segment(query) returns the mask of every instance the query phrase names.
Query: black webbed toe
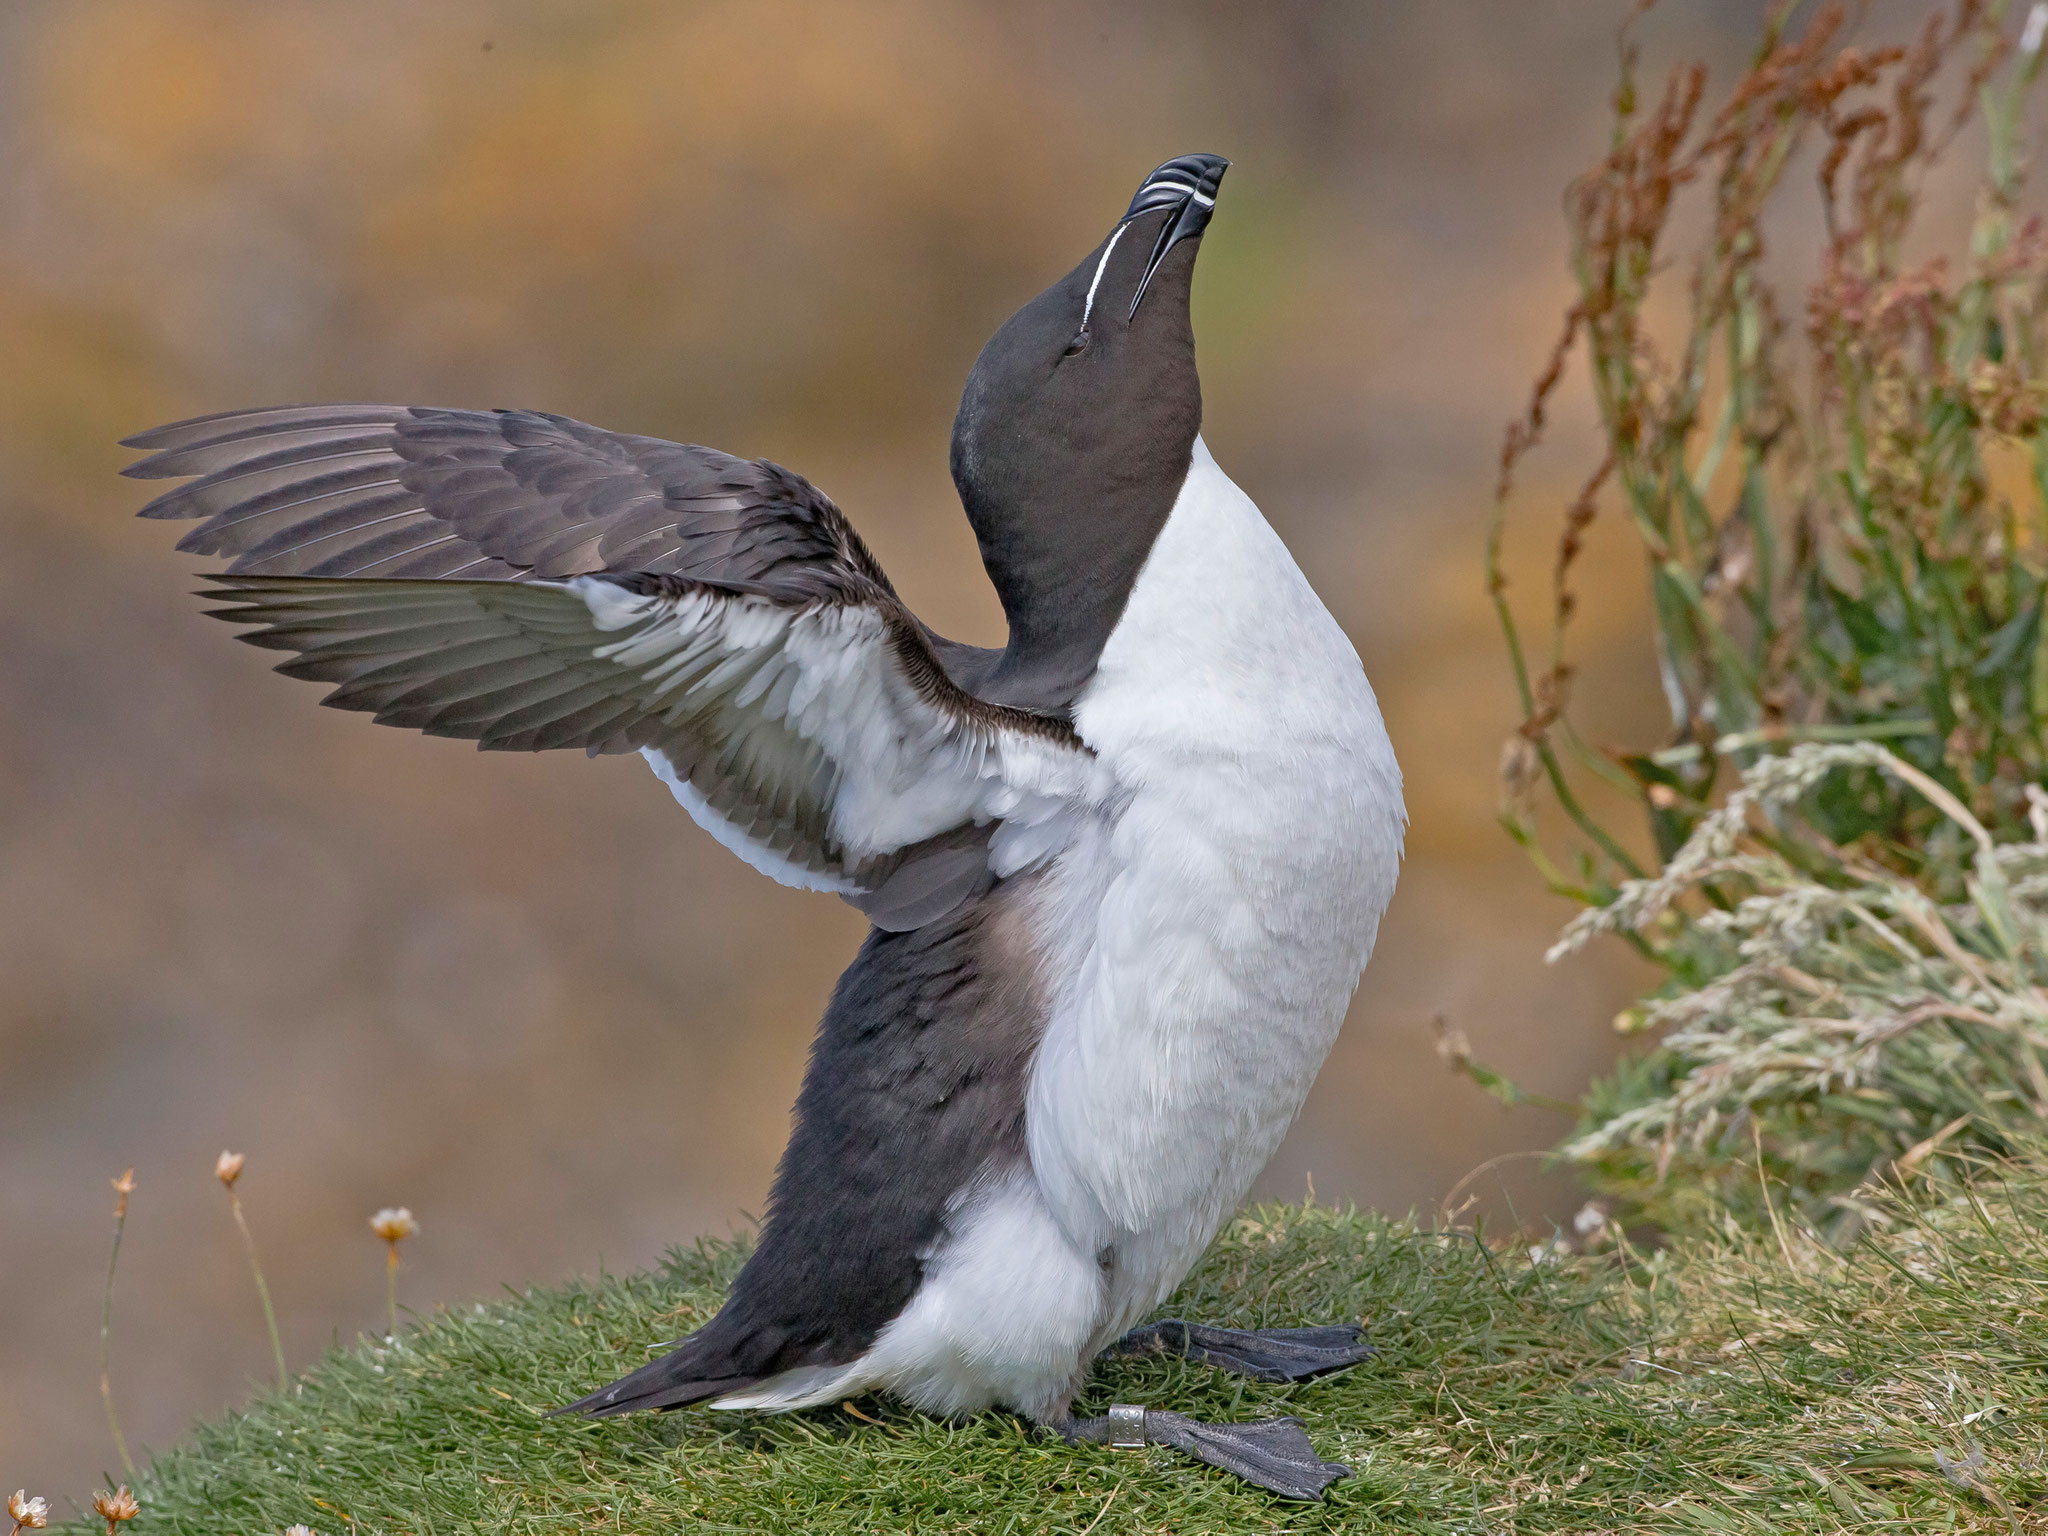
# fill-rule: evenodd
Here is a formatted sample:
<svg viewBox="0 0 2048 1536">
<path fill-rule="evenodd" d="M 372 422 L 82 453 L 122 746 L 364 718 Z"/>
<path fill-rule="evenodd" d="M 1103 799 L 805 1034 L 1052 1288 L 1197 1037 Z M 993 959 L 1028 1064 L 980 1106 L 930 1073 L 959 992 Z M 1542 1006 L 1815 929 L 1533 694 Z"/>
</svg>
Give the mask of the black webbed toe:
<svg viewBox="0 0 2048 1536">
<path fill-rule="evenodd" d="M 1170 1318 L 1132 1330 L 1114 1347 L 1117 1353 L 1129 1355 L 1157 1354 L 1181 1357 L 1261 1381 L 1288 1382 L 1308 1379 L 1351 1367 L 1373 1357 L 1377 1352 L 1364 1341 L 1363 1330 L 1351 1325 L 1247 1331 L 1217 1328 Z"/>
</svg>

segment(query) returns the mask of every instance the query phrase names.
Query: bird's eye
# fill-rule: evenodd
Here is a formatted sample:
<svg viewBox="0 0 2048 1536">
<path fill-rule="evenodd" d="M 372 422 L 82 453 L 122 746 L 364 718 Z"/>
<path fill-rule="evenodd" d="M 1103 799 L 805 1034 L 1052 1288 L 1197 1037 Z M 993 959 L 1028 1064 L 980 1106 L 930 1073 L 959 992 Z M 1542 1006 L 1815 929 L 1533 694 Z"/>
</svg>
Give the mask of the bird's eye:
<svg viewBox="0 0 2048 1536">
<path fill-rule="evenodd" d="M 1072 357 L 1087 349 L 1091 339 L 1089 331 L 1084 328 L 1076 334 L 1063 351 L 1063 357 Z"/>
</svg>

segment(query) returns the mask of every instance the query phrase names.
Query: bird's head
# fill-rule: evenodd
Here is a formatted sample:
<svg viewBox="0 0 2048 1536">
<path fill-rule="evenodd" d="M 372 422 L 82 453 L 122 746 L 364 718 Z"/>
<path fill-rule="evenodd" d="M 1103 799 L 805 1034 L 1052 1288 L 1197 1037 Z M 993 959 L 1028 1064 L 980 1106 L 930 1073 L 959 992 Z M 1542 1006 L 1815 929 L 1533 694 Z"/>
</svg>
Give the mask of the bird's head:
<svg viewBox="0 0 2048 1536">
<path fill-rule="evenodd" d="M 1189 303 L 1194 262 L 1228 161 L 1213 154 L 1190 154 L 1168 161 L 1145 178 L 1124 214 L 1080 264 L 1017 311 L 984 347 L 969 377 L 953 429 L 952 473 L 1011 625 L 1011 641 L 997 691 L 1026 707 L 1058 707 L 1080 686 L 1186 476 L 1202 414 Z"/>
</svg>

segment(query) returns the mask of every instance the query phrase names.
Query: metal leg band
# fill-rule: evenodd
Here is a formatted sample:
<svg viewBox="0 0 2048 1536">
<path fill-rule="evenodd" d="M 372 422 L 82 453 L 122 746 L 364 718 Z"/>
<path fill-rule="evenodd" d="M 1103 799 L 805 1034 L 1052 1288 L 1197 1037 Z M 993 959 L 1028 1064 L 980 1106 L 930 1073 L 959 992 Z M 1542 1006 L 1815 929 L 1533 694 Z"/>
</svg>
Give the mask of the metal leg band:
<svg viewBox="0 0 2048 1536">
<path fill-rule="evenodd" d="M 1112 1404 L 1107 1412 L 1108 1430 L 1107 1444 L 1112 1448 L 1143 1448 L 1149 1443 L 1146 1432 L 1146 1410 L 1143 1405 L 1127 1404 Z"/>
</svg>

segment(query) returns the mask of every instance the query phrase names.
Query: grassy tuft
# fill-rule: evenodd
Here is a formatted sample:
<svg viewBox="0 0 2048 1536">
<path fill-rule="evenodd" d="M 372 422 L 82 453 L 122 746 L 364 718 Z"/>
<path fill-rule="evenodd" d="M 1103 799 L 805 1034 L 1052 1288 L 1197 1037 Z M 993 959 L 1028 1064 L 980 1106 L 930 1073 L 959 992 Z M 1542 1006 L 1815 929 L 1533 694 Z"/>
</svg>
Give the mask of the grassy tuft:
<svg viewBox="0 0 2048 1536">
<path fill-rule="evenodd" d="M 1250 1384 L 1171 1361 L 1114 1362 L 1097 1372 L 1084 1409 L 1128 1399 L 1216 1418 L 1299 1413 L 1320 1449 L 1357 1469 L 1320 1508 L 1282 1504 L 1165 1450 L 1122 1452 L 1041 1442 L 1006 1414 L 949 1424 L 880 1401 L 780 1418 L 693 1412 L 588 1423 L 541 1416 L 708 1318 L 743 1254 L 740 1245 L 705 1245 L 651 1274 L 587 1282 L 441 1313 L 398 1340 L 336 1351 L 291 1388 L 201 1428 L 142 1475 L 140 1533 L 278 1532 L 300 1521 L 322 1532 L 899 1532 L 1350 1531 L 1356 1532 L 1835 1531 L 1893 1521 L 1915 1528 L 2010 1532 L 2048 1491 L 2048 1416 L 2039 1407 L 2048 1346 L 2040 1276 L 2048 1272 L 2048 1160 L 2034 1159 L 1891 1200 L 1890 1223 L 1842 1254 L 1793 1223 L 1724 1229 L 1648 1255 L 1607 1226 L 1590 1252 L 1505 1246 L 1349 1211 L 1264 1207 L 1234 1221 L 1172 1310 L 1247 1326 L 1363 1317 L 1382 1358 L 1344 1376 L 1289 1388 Z"/>
<path fill-rule="evenodd" d="M 1658 879 L 1625 882 L 1613 902 L 1580 914 L 1554 954 L 1608 932 L 1685 932 L 1691 952 L 1686 973 L 1625 1018 L 1634 1028 L 1660 1032 L 1656 1047 L 1592 1089 L 1578 1133 L 1560 1151 L 1589 1170 L 1598 1186 L 1670 1228 L 1731 1210 L 1764 1217 L 1749 1155 L 1753 1148 L 1800 1206 L 1841 1241 L 1871 1217 L 1858 1189 L 1890 1168 L 1999 1142 L 2013 1128 L 2048 1116 L 2048 795 L 2029 785 L 2035 811 L 2028 839 L 2000 844 L 1951 793 L 1885 748 L 1869 743 L 1804 744 L 1752 765 L 1725 804 L 1703 818 Z M 1975 851 L 1964 900 L 1945 904 L 1885 866 L 1800 834 L 1789 807 L 1844 772 L 1880 775 L 1921 796 Z"/>
</svg>

